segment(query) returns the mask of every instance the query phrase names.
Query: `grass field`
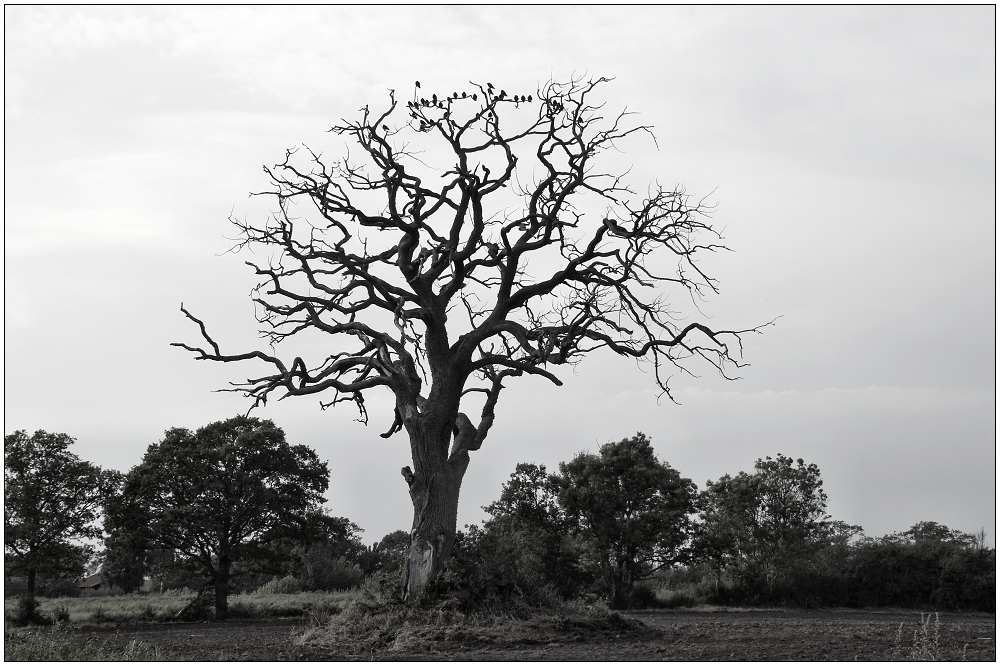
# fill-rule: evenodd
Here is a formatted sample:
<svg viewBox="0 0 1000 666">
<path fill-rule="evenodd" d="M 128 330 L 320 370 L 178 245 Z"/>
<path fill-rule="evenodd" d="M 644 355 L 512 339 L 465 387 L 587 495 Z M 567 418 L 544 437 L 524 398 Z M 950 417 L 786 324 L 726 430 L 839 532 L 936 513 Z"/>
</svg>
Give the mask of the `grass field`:
<svg viewBox="0 0 1000 666">
<path fill-rule="evenodd" d="M 132 594 L 117 596 L 88 596 L 73 598 L 38 598 L 38 609 L 45 616 L 52 619 L 68 615 L 69 624 L 114 622 L 115 623 L 169 621 L 195 597 L 195 593 L 186 591 L 168 591 L 163 593 Z M 358 596 L 356 591 L 340 592 L 303 592 L 291 594 L 263 594 L 253 593 L 228 596 L 229 614 L 235 618 L 265 618 L 298 617 L 312 614 L 335 614 L 340 612 L 348 602 Z M 5 616 L 10 616 L 18 602 L 16 598 L 9 598 L 4 601 Z"/>
</svg>

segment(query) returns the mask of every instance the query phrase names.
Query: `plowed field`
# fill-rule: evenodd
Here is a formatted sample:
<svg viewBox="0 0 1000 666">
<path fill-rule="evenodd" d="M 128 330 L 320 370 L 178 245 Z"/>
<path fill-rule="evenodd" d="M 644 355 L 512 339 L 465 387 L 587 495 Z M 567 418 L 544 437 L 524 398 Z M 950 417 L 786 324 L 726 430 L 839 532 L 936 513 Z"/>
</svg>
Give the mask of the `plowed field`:
<svg viewBox="0 0 1000 666">
<path fill-rule="evenodd" d="M 697 661 L 716 660 L 837 661 L 906 659 L 914 646 L 914 632 L 936 651 L 938 659 L 996 661 L 995 614 L 941 614 L 936 633 L 932 621 L 926 634 L 920 630 L 920 613 L 907 611 L 831 610 L 827 611 L 702 609 L 682 610 L 633 611 L 624 615 L 643 624 L 635 630 L 589 636 L 580 634 L 534 636 L 527 630 L 524 635 L 450 637 L 442 633 L 406 650 L 371 651 L 349 646 L 317 649 L 296 640 L 303 628 L 302 620 L 239 620 L 220 623 L 168 623 L 81 627 L 82 635 L 95 635 L 115 644 L 137 639 L 165 648 L 169 658 L 196 661 L 233 660 L 455 660 L 524 661 L 667 660 Z M 937 645 L 929 643 L 937 634 Z"/>
</svg>

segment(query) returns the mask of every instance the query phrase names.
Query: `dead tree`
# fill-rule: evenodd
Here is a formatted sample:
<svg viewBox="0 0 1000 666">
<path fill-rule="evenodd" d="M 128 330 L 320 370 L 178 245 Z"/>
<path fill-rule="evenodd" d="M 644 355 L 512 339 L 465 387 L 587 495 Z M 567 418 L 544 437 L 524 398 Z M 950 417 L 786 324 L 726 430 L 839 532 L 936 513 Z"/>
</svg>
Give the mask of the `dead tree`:
<svg viewBox="0 0 1000 666">
<path fill-rule="evenodd" d="M 460 487 L 471 456 L 486 440 L 505 379 L 535 374 L 561 386 L 555 370 L 601 348 L 650 363 L 657 386 L 670 398 L 669 371 L 685 371 L 688 361 L 706 362 L 728 378 L 727 370 L 741 365 L 741 335 L 758 329 L 720 330 L 695 321 L 681 325 L 662 292 L 671 288 L 694 300 L 718 289 L 715 281 L 698 268 L 696 254 L 721 250 L 720 237 L 707 222 L 705 207 L 678 190 L 652 188 L 642 197 L 630 190 L 620 175 L 602 173 L 596 164 L 603 152 L 650 128 L 630 125 L 625 111 L 605 120 L 591 97 L 604 79 L 549 83 L 527 97 L 475 83 L 466 91 L 427 98 L 417 84 L 412 101 L 400 103 L 392 90 L 383 113 L 362 109 L 358 122 L 343 122 L 329 131 L 347 138 L 361 153 L 330 162 L 307 148 L 304 161 L 291 149 L 282 163 L 268 169 L 278 210 L 262 225 L 233 220 L 240 233 L 237 249 L 262 246 L 272 256 L 267 264 L 247 262 L 262 280 L 251 294 L 271 350 L 225 355 L 198 318 L 181 306 L 182 312 L 199 326 L 207 347 L 176 343 L 201 359 L 228 362 L 256 359 L 271 367 L 267 374 L 229 387 L 263 405 L 275 390 L 283 397 L 328 393 L 324 408 L 346 401 L 355 402 L 366 422 L 365 393 L 385 386 L 395 397 L 394 420 L 382 438 L 406 430 L 413 464 L 402 469 L 414 510 L 404 589 L 409 598 L 449 559 L 454 543 Z M 312 366 L 299 356 L 286 363 L 272 349 L 289 338 L 308 331 L 329 333 L 331 354 Z M 478 423 L 466 415 L 471 407 L 479 410 Z"/>
</svg>

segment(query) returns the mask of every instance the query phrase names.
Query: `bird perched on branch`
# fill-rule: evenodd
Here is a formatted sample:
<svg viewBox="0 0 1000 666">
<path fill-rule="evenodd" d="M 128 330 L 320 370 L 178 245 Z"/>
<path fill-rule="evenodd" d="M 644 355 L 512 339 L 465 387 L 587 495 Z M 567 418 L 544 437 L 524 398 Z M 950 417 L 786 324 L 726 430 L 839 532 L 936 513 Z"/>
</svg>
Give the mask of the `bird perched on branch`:
<svg viewBox="0 0 1000 666">
<path fill-rule="evenodd" d="M 618 225 L 616 221 L 606 217 L 603 221 L 604 226 L 613 234 L 619 236 L 625 236 L 629 233 L 625 229 Z"/>
<path fill-rule="evenodd" d="M 418 81 L 415 82 L 415 87 L 418 88 L 422 87 L 421 86 L 420 82 Z"/>
</svg>

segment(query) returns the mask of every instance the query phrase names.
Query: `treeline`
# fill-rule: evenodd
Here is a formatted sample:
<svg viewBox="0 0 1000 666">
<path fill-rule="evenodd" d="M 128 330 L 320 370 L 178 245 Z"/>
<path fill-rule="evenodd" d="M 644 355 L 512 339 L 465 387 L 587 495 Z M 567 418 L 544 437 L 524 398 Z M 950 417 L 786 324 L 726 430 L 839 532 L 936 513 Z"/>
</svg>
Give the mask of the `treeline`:
<svg viewBox="0 0 1000 666">
<path fill-rule="evenodd" d="M 535 464 L 519 463 L 495 502 L 484 508 L 490 518 L 459 533 L 454 558 L 425 591 L 472 607 L 549 604 L 572 598 L 605 599 L 612 608 L 700 604 L 831 606 L 890 606 L 991 611 L 995 609 L 995 549 L 987 548 L 983 535 L 968 535 L 928 521 L 882 538 L 866 538 L 860 528 L 830 518 L 818 466 L 780 455 L 758 460 L 753 471 L 725 476 L 701 489 L 655 455 L 650 440 L 641 433 L 560 464 L 557 474 Z M 329 515 L 322 507 L 330 470 L 309 447 L 288 445 L 282 430 L 270 421 L 238 416 L 197 430 L 171 429 L 128 474 L 100 469 L 69 452 L 73 439 L 63 434 L 16 432 L 5 437 L 5 573 L 7 594 L 21 586 L 27 594 L 79 594 L 78 578 L 99 569 L 103 585 L 124 592 L 193 588 L 219 619 L 226 617 L 228 594 L 348 589 L 369 581 L 389 591 L 399 583 L 410 536 L 398 530 L 367 546 L 358 527 L 347 519 Z"/>
<path fill-rule="evenodd" d="M 520 464 L 503 488 L 500 499 L 484 509 L 492 516 L 462 536 L 451 587 L 486 600 L 513 596 L 606 597 L 611 608 L 712 604 L 870 607 L 887 606 L 958 610 L 995 611 L 995 549 L 986 547 L 984 533 L 969 535 L 932 522 L 921 522 L 906 531 L 877 538 L 864 537 L 862 529 L 830 518 L 818 466 L 779 455 L 758 460 L 752 473 L 727 474 L 698 493 L 694 484 L 657 459 L 648 438 L 641 434 L 602 446 L 598 454 L 584 453 L 559 466 L 558 474 L 547 474 L 544 466 Z"/>
<path fill-rule="evenodd" d="M 309 447 L 287 444 L 284 432 L 271 421 L 239 416 L 192 431 L 182 428 L 169 429 L 161 441 L 149 446 L 140 464 L 126 473 L 100 469 L 69 452 L 73 439 L 65 434 L 15 432 L 5 437 L 5 573 L 8 590 L 16 589 L 15 575 L 22 577 L 28 598 L 39 592 L 69 594 L 85 571 L 100 573 L 101 584 L 126 592 L 190 588 L 200 592 L 191 612 L 203 613 L 213 608 L 216 619 L 228 617 L 228 595 L 271 585 L 285 591 L 347 589 L 358 585 L 375 572 L 399 569 L 408 538 L 404 532 L 393 533 L 369 547 L 360 542 L 360 528 L 345 518 L 330 516 L 323 508 L 330 470 Z M 282 586 L 271 581 L 288 579 Z"/>
</svg>

